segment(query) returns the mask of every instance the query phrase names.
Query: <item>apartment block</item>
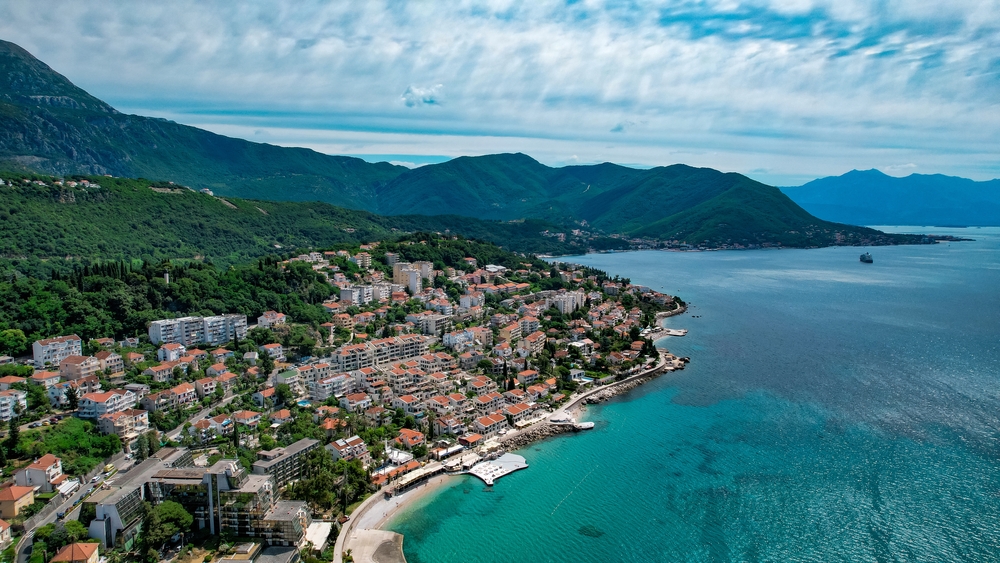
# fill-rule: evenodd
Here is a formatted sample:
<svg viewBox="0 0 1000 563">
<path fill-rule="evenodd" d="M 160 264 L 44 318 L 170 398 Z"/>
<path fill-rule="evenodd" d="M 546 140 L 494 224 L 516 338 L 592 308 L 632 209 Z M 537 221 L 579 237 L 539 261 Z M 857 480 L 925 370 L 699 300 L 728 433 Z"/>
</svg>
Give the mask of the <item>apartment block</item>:
<svg viewBox="0 0 1000 563">
<path fill-rule="evenodd" d="M 57 366 L 66 358 L 70 356 L 82 356 L 82 339 L 75 335 L 69 335 L 60 337 L 35 341 L 33 344 L 33 359 L 36 368 L 40 369 L 45 367 L 46 365 Z"/>
</svg>

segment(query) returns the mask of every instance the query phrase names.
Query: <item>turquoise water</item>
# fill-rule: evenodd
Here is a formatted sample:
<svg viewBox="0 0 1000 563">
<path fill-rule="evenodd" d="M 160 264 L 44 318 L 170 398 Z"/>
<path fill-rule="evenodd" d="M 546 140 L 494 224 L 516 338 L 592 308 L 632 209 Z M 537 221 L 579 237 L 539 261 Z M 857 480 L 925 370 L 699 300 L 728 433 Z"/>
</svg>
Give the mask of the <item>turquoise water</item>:
<svg viewBox="0 0 1000 563">
<path fill-rule="evenodd" d="M 683 297 L 693 305 L 687 315 L 668 319 L 668 326 L 689 329 L 688 337 L 663 339 L 658 344 L 693 360 L 686 371 L 660 378 L 621 399 L 587 411 L 594 431 L 538 443 L 520 452 L 531 467 L 504 478 L 489 492 L 478 481 L 461 477 L 398 516 L 389 527 L 405 535 L 404 550 L 409 562 L 806 561 L 1000 561 L 1000 229 L 950 230 L 978 239 L 974 242 L 872 249 L 875 265 L 860 264 L 857 249 L 685 253 L 639 252 L 570 258 Z"/>
</svg>

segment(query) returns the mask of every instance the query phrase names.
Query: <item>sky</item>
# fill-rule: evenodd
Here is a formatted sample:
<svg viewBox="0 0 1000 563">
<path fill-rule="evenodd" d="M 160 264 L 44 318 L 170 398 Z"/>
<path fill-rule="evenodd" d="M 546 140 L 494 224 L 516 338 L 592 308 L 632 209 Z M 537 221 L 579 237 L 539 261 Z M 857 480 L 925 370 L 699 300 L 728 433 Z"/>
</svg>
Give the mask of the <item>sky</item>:
<svg viewBox="0 0 1000 563">
<path fill-rule="evenodd" d="M 417 166 L 461 156 L 521 151 L 551 166 L 612 162 L 641 168 L 679 163 L 737 172 L 774 185 L 794 185 L 855 169 L 877 168 L 891 175 L 941 173 L 983 180 L 1000 177 L 1000 0 L 870 0 L 512 1 L 262 1 L 60 2 L 48 0 L 9 0 L 0 4 L 0 38 L 19 44 L 87 91 L 125 112 L 161 117 L 243 139 Z"/>
</svg>

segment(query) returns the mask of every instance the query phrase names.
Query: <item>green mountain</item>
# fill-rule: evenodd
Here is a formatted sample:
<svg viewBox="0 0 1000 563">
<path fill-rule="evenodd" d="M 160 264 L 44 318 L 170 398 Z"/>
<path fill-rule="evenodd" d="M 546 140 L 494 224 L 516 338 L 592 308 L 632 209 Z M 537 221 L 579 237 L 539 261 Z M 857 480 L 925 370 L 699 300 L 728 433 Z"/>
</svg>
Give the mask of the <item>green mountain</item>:
<svg viewBox="0 0 1000 563">
<path fill-rule="evenodd" d="M 0 172 L 0 259 L 34 262 L 35 269 L 61 268 L 68 263 L 101 260 L 140 259 L 151 261 L 166 259 L 210 260 L 218 264 L 238 264 L 266 254 L 282 254 L 302 249 L 391 238 L 409 232 L 443 232 L 495 243 L 506 249 L 519 252 L 580 253 L 592 248 L 620 248 L 628 244 L 612 239 L 569 237 L 564 241 L 540 234 L 557 226 L 541 220 L 510 222 L 488 221 L 450 215 L 430 216 L 404 215 L 388 217 L 316 202 L 281 202 L 218 197 L 164 182 L 98 176 L 68 177 L 63 185 L 56 184 L 53 177 Z M 75 187 L 68 185 L 73 179 L 79 182 Z"/>
<path fill-rule="evenodd" d="M 321 201 L 354 208 L 365 208 L 364 202 L 371 201 L 375 190 L 407 169 L 385 163 L 372 164 L 356 158 L 324 155 L 308 149 L 279 147 L 227 137 L 166 120 L 123 114 L 92 96 L 13 43 L 0 41 L 0 164 L 50 174 L 111 174 L 115 176 L 165 179 L 226 195 L 298 201 Z"/>
<path fill-rule="evenodd" d="M 822 246 L 834 244 L 887 244 L 910 241 L 902 237 L 822 221 L 806 213 L 778 190 L 740 175 L 680 165 L 641 170 L 609 164 L 550 168 L 521 153 L 460 158 L 411 170 L 383 163 L 370 164 L 359 159 L 325 155 L 306 149 L 279 147 L 226 137 L 164 120 L 123 114 L 83 91 L 15 44 L 0 41 L 0 168 L 61 175 L 86 173 L 168 180 L 196 188 L 209 188 L 220 196 L 287 201 L 317 201 L 387 215 L 456 215 L 496 220 L 543 219 L 557 225 L 575 224 L 585 231 L 712 245 L 757 245 Z M 444 224 L 455 225 L 455 219 L 444 219 Z"/>
</svg>

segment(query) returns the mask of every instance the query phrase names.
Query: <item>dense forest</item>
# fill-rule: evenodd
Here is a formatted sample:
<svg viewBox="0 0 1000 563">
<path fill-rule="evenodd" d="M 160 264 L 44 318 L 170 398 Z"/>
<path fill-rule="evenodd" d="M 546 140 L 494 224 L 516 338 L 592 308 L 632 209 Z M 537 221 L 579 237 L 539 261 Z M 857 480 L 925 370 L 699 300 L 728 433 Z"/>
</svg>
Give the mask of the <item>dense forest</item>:
<svg viewBox="0 0 1000 563">
<path fill-rule="evenodd" d="M 627 247 L 627 242 L 608 238 L 569 237 L 564 241 L 541 233 L 561 229 L 555 224 L 539 220 L 508 222 L 480 220 L 454 216 L 403 216 L 385 217 L 362 211 L 349 210 L 324 203 L 258 201 L 215 197 L 166 182 L 96 176 L 69 176 L 61 181 L 53 177 L 0 172 L 0 258 L 15 262 L 21 271 L 44 271 L 100 261 L 141 259 L 150 263 L 170 258 L 210 261 L 220 265 L 243 264 L 262 256 L 308 248 L 380 240 L 418 231 L 449 233 L 491 242 L 513 251 L 556 254 L 583 253 L 589 248 L 600 249 Z"/>
</svg>

